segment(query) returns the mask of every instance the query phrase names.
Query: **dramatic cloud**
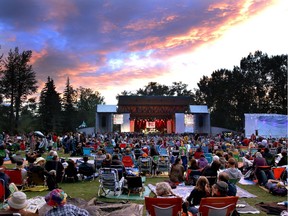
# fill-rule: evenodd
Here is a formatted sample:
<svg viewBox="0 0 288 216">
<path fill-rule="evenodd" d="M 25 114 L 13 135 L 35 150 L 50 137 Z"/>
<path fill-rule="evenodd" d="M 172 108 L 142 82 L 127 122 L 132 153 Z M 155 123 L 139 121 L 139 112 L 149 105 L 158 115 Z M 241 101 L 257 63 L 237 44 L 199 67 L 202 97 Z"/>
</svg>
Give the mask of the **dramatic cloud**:
<svg viewBox="0 0 288 216">
<path fill-rule="evenodd" d="M 283 54 L 284 37 L 288 37 L 284 24 L 288 17 L 288 5 L 286 0 L 210 0 L 204 1 L 168 0 L 114 0 L 106 1 L 86 0 L 49 0 L 45 1 L 31 0 L 1 0 L 0 5 L 0 38 L 1 52 L 7 54 L 9 50 L 19 46 L 20 50 L 33 50 L 32 64 L 39 81 L 39 93 L 50 75 L 54 80 L 58 91 L 63 91 L 68 76 L 72 85 L 76 88 L 80 86 L 94 89 L 100 92 L 105 98 L 106 103 L 116 103 L 115 96 L 125 90 L 136 90 L 145 86 L 151 81 L 162 84 L 171 85 L 173 81 L 181 81 L 188 84 L 192 89 L 203 75 L 208 75 L 221 67 L 232 67 L 239 62 L 241 58 L 258 49 L 270 55 L 275 54 Z M 272 40 L 269 28 L 277 31 L 281 40 Z M 252 22 L 256 30 L 251 28 Z M 189 74 L 193 79 L 188 78 Z"/>
</svg>

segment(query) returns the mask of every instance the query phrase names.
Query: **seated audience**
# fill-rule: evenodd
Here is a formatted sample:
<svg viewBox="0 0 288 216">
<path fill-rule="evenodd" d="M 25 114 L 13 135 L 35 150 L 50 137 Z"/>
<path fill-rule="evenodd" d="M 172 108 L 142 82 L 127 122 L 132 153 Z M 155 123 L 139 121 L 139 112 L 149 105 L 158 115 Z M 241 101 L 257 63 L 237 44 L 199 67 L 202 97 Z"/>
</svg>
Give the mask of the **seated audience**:
<svg viewBox="0 0 288 216">
<path fill-rule="evenodd" d="M 29 169 L 27 172 L 27 177 L 28 175 L 27 181 L 28 185 L 45 185 L 46 182 L 48 187 L 50 191 L 51 190 L 58 187 L 56 180 L 56 172 L 55 170 L 51 170 L 48 172 L 45 168 L 44 169 L 46 160 L 42 157 L 38 157 L 31 167 Z M 46 175 L 46 179 L 45 177 Z"/>
<path fill-rule="evenodd" d="M 249 170 L 252 168 L 253 164 L 253 162 L 249 159 L 251 158 L 249 153 L 246 153 L 244 157 L 242 159 L 243 164 L 242 169 L 244 174 Z"/>
<path fill-rule="evenodd" d="M 107 153 L 106 152 L 106 157 L 102 162 L 102 167 L 110 167 L 112 162 L 112 158 L 111 154 Z"/>
<path fill-rule="evenodd" d="M 271 154 L 269 148 L 266 147 L 264 150 L 263 156 L 265 159 L 268 166 L 274 166 L 275 164 L 275 160 L 274 155 Z"/>
<path fill-rule="evenodd" d="M 176 196 L 173 192 L 171 186 L 170 187 L 169 183 L 165 182 L 160 182 L 156 184 L 156 196 L 159 197 L 176 197 Z"/>
<path fill-rule="evenodd" d="M 287 165 L 287 151 L 286 150 L 282 150 L 281 155 L 282 156 L 280 160 L 277 164 L 277 166 L 283 166 Z"/>
<path fill-rule="evenodd" d="M 208 164 L 208 160 L 206 159 L 204 154 L 202 154 L 198 160 L 198 165 L 200 169 L 201 169 L 205 168 Z"/>
<path fill-rule="evenodd" d="M 4 174 L 4 169 L 0 169 L 0 180 L 1 178 L 4 182 L 5 194 L 5 198 L 8 198 L 10 196 L 11 192 L 9 189 L 10 179 L 10 178 L 5 172 Z M 2 167 L 4 163 L 4 158 L 2 157 L 0 157 L 0 167 Z"/>
<path fill-rule="evenodd" d="M 212 190 L 212 197 L 226 197 L 228 192 L 228 184 L 222 181 L 217 181 L 214 185 L 213 183 Z"/>
<path fill-rule="evenodd" d="M 237 192 L 237 188 L 235 184 L 229 182 L 229 175 L 225 172 L 221 172 L 218 177 L 218 180 L 227 183 L 228 187 L 227 197 L 228 196 L 236 196 Z"/>
<path fill-rule="evenodd" d="M 78 167 L 78 173 L 84 175 L 82 176 L 89 178 L 87 179 L 91 179 L 93 176 L 95 172 L 95 168 L 93 164 L 89 164 L 88 161 L 88 156 L 84 156 L 83 159 L 83 163 L 81 163 Z"/>
<path fill-rule="evenodd" d="M 120 180 L 123 177 L 121 176 L 126 177 L 126 170 L 124 165 L 122 161 L 120 160 L 119 159 L 118 155 L 113 155 L 112 158 L 111 167 L 118 168 L 116 169 L 121 169 L 123 171 L 120 171 L 118 170 L 118 174 Z"/>
<path fill-rule="evenodd" d="M 77 175 L 78 173 L 77 168 L 75 162 L 71 159 L 70 158 L 67 162 L 68 165 L 67 166 L 65 169 L 65 176 L 69 178 L 73 178 L 75 180 L 73 181 L 78 181 L 78 177 Z"/>
<path fill-rule="evenodd" d="M 194 158 L 196 159 L 200 159 L 200 156 L 204 154 L 204 153 L 201 148 L 197 148 L 194 154 Z"/>
<path fill-rule="evenodd" d="M 171 167 L 169 174 L 169 177 L 170 181 L 177 184 L 183 182 L 184 180 L 184 171 L 185 171 L 183 166 L 182 164 L 182 160 L 179 158 L 177 158 L 174 163 Z"/>
<path fill-rule="evenodd" d="M 217 180 L 218 172 L 221 166 L 221 162 L 220 164 L 219 160 L 214 160 L 216 161 L 213 161 L 211 165 L 206 166 L 202 172 L 202 175 L 207 177 L 208 181 L 209 181 L 209 185 L 213 185 L 216 181 Z"/>
<path fill-rule="evenodd" d="M 46 161 L 45 165 L 45 169 L 49 172 L 49 171 L 54 170 L 56 171 L 56 182 L 59 183 L 63 180 L 62 179 L 64 171 L 64 167 L 60 160 L 59 159 L 58 155 L 56 151 L 51 150 L 49 153 L 52 158 L 50 160 Z"/>
<path fill-rule="evenodd" d="M 196 184 L 195 188 L 191 191 L 190 195 L 187 197 L 186 202 L 187 210 L 193 214 L 197 214 L 198 212 L 198 207 L 200 204 L 201 199 L 206 197 L 210 196 L 210 188 L 208 179 L 204 176 L 200 176 L 197 181 Z M 183 206 L 183 211 L 186 212 L 188 212 L 185 210 L 185 206 Z"/>
<path fill-rule="evenodd" d="M 39 214 L 35 213 L 32 213 L 25 210 L 28 204 L 27 197 L 25 193 L 20 191 L 17 191 L 12 194 L 12 196 L 8 199 L 7 204 L 8 202 L 8 209 L 5 210 L 6 213 L 12 213 L 10 214 L 17 213 L 18 213 L 22 215 L 23 216 L 35 216 Z"/>
<path fill-rule="evenodd" d="M 24 167 L 23 161 L 17 161 L 16 164 L 15 169 L 17 170 L 21 170 L 22 181 L 24 185 L 25 184 L 27 180 L 27 171 Z"/>
<path fill-rule="evenodd" d="M 188 169 L 195 170 L 199 170 L 200 168 L 198 165 L 197 161 L 193 158 L 191 158 L 190 161 L 190 167 L 189 165 Z"/>
<path fill-rule="evenodd" d="M 241 171 L 237 168 L 235 167 L 236 163 L 236 160 L 233 158 L 229 158 L 228 163 L 228 168 L 223 171 L 224 173 L 225 171 L 228 175 L 230 180 L 231 179 L 237 179 L 237 181 L 239 181 L 243 175 L 242 175 Z"/>
<path fill-rule="evenodd" d="M 265 160 L 260 152 L 258 152 L 255 154 L 255 158 L 253 162 L 253 168 L 255 169 L 255 173 L 259 184 L 262 185 L 264 184 L 264 180 L 267 176 L 268 179 L 274 179 L 274 175 L 271 169 L 268 168 L 263 170 L 263 169 L 260 168 L 264 166 L 267 166 L 267 164 L 266 160 Z"/>
<path fill-rule="evenodd" d="M 48 206 L 54 207 L 47 212 L 46 212 L 45 216 L 54 216 L 59 215 L 59 216 L 63 215 L 64 216 L 69 215 L 88 216 L 89 216 L 89 214 L 87 210 L 83 209 L 71 204 L 67 204 L 66 202 L 67 195 L 63 190 L 59 189 L 55 189 L 45 196 L 45 200 Z"/>
</svg>

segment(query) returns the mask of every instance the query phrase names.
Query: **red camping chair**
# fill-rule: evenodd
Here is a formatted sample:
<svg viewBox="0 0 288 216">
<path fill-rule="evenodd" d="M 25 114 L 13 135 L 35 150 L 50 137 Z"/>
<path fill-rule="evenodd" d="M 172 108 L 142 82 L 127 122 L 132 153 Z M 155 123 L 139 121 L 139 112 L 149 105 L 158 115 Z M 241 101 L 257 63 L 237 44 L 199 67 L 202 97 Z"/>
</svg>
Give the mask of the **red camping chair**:
<svg viewBox="0 0 288 216">
<path fill-rule="evenodd" d="M 0 179 L 0 201 L 2 205 L 2 207 L 5 201 L 5 183 L 3 179 Z"/>
<path fill-rule="evenodd" d="M 279 180 L 281 176 L 281 174 L 285 171 L 286 167 L 275 167 L 274 169 L 273 167 L 274 178 L 277 180 Z"/>
<path fill-rule="evenodd" d="M 132 157 L 130 155 L 126 155 L 122 157 L 122 161 L 125 167 L 134 167 L 134 163 Z"/>
<path fill-rule="evenodd" d="M 182 203 L 182 198 L 178 197 L 164 198 L 159 198 L 145 197 L 145 204 L 147 212 L 152 216 L 163 216 L 161 215 L 170 216 L 174 216 L 181 215 Z"/>
<path fill-rule="evenodd" d="M 236 196 L 231 196 L 227 197 L 214 197 L 202 198 L 200 204 L 199 211 L 199 215 L 204 216 L 230 216 L 235 209 L 236 209 L 236 205 L 238 200 L 238 197 Z"/>
<path fill-rule="evenodd" d="M 10 177 L 10 181 L 13 183 L 17 186 L 23 187 L 22 176 L 21 170 L 17 169 L 5 169 L 4 173 L 8 175 Z"/>
</svg>

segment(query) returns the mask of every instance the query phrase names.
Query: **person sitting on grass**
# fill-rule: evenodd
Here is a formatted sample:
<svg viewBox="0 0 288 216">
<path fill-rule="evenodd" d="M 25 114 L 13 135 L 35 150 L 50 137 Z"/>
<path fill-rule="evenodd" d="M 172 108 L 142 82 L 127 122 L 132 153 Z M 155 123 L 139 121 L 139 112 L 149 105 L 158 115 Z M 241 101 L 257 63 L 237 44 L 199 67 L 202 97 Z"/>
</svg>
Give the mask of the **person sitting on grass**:
<svg viewBox="0 0 288 216">
<path fill-rule="evenodd" d="M 79 168 L 78 171 L 79 174 L 83 174 L 82 175 L 87 177 L 87 179 L 89 179 L 93 178 L 93 176 L 95 172 L 95 168 L 93 164 L 89 164 L 88 161 L 88 156 L 84 156 L 83 159 L 83 163 L 80 164 L 78 168 Z"/>
<path fill-rule="evenodd" d="M 46 212 L 45 216 L 64 216 L 68 215 L 81 216 L 88 216 L 90 215 L 88 211 L 71 204 L 67 204 L 66 201 L 67 195 L 63 190 L 59 189 L 55 189 L 45 196 L 45 200 L 48 206 L 54 207 L 47 212 Z"/>
<path fill-rule="evenodd" d="M 27 197 L 25 193 L 20 191 L 17 191 L 12 194 L 12 196 L 8 199 L 7 204 L 8 202 L 8 208 L 4 211 L 8 214 L 18 213 L 22 215 L 20 216 L 35 216 L 39 214 L 35 213 L 34 213 L 26 211 L 25 208 L 26 208 L 28 204 Z"/>
<path fill-rule="evenodd" d="M 183 167 L 181 158 L 177 158 L 174 163 L 171 167 L 170 174 L 169 172 L 169 177 L 170 181 L 176 184 L 182 183 L 184 180 L 184 167 Z"/>
<path fill-rule="evenodd" d="M 212 194 L 211 192 L 212 197 L 226 197 L 228 192 L 228 184 L 223 181 L 217 181 L 214 185 L 213 183 L 212 190 Z"/>
<path fill-rule="evenodd" d="M 221 172 L 218 177 L 218 180 L 227 183 L 228 187 L 228 190 L 227 195 L 230 196 L 236 196 L 237 192 L 237 188 L 235 184 L 229 182 L 229 177 L 228 173 L 224 172 Z"/>
<path fill-rule="evenodd" d="M 186 208 L 184 204 L 183 206 L 183 210 L 186 214 L 188 210 L 190 212 L 193 214 L 197 214 L 198 212 L 198 208 L 195 206 L 199 206 L 200 204 L 201 199 L 206 197 L 210 196 L 210 188 L 208 179 L 204 176 L 200 176 L 197 181 L 196 184 L 195 188 L 192 190 L 190 194 L 187 198 L 185 204 L 186 204 Z"/>
<path fill-rule="evenodd" d="M 242 175 L 241 171 L 237 168 L 236 167 L 236 160 L 233 158 L 229 158 L 228 161 L 228 168 L 223 171 L 227 173 L 229 177 L 229 179 L 233 179 L 237 180 L 237 182 L 240 180 L 243 175 Z"/>
<path fill-rule="evenodd" d="M 164 198 L 171 197 L 176 197 L 178 196 L 174 194 L 170 185 L 168 184 L 170 183 L 164 182 L 160 182 L 156 184 L 156 196 L 159 197 L 166 197 Z"/>
</svg>

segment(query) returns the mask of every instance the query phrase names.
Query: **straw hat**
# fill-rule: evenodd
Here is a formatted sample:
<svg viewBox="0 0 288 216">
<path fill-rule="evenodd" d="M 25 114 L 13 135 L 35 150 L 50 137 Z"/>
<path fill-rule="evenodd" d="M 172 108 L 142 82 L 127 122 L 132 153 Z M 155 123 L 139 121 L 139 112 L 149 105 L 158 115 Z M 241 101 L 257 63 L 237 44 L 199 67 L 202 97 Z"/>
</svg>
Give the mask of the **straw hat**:
<svg viewBox="0 0 288 216">
<path fill-rule="evenodd" d="M 28 205 L 27 198 L 26 194 L 20 191 L 16 191 L 18 192 L 14 192 L 11 197 L 8 201 L 8 205 L 13 208 L 16 209 L 22 209 L 26 207 Z"/>
<path fill-rule="evenodd" d="M 37 157 L 34 163 L 35 164 L 37 164 L 41 161 L 45 161 L 43 162 L 47 161 L 42 157 L 38 157 L 38 159 Z"/>
</svg>

